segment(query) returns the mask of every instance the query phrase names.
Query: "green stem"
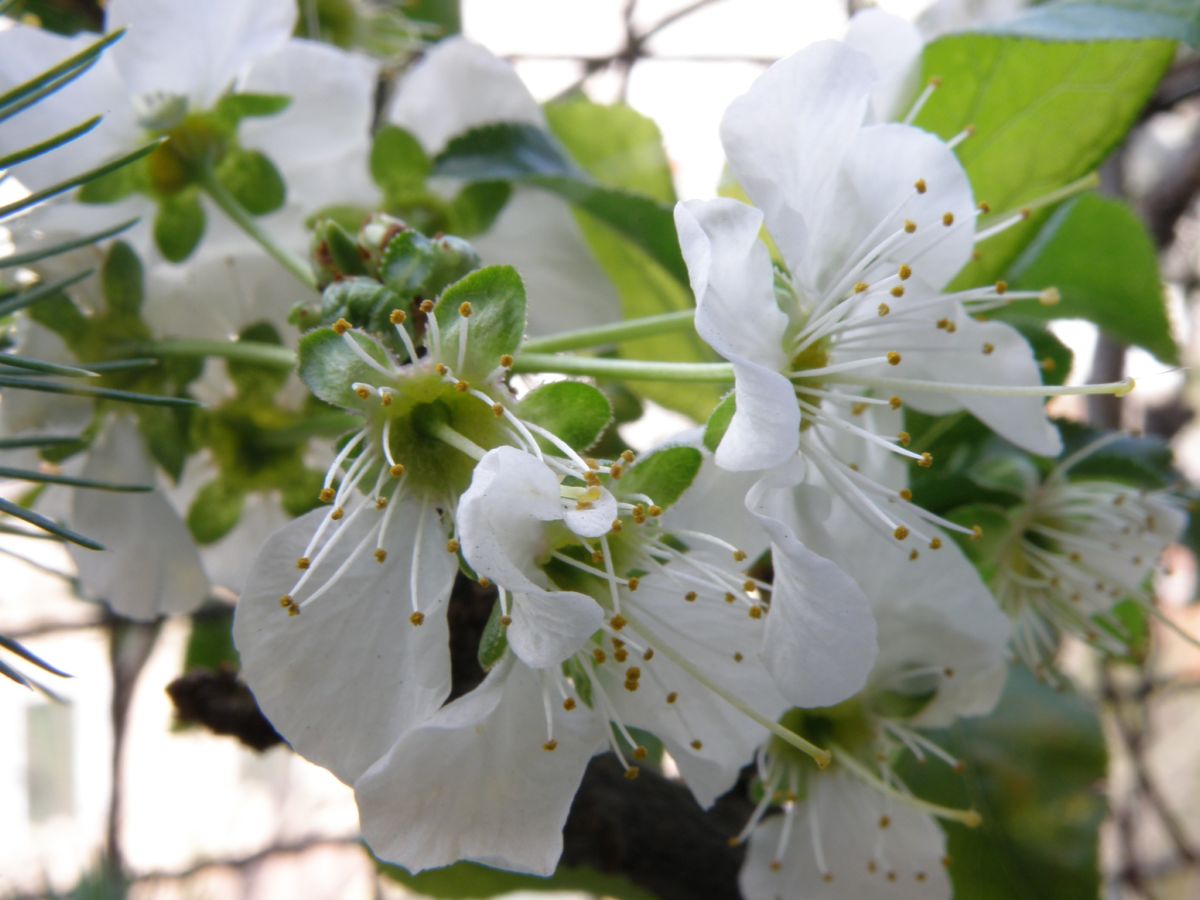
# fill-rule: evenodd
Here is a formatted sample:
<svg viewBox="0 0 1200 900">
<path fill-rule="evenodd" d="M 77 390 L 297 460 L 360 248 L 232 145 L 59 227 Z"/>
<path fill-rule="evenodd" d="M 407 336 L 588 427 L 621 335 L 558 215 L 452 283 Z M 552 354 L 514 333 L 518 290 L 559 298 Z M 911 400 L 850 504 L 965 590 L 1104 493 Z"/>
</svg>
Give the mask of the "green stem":
<svg viewBox="0 0 1200 900">
<path fill-rule="evenodd" d="M 679 331 L 692 329 L 694 320 L 694 309 L 687 309 L 660 315 L 644 317 L 588 328 L 578 329 L 526 340 L 520 352 L 547 353 L 590 348 Z"/>
<path fill-rule="evenodd" d="M 516 373 L 557 373 L 602 378 L 685 383 L 731 383 L 735 380 L 731 363 L 679 363 L 557 355 L 553 354 L 522 353 L 515 361 L 512 371 Z"/>
<path fill-rule="evenodd" d="M 136 345 L 136 352 L 160 358 L 180 357 L 185 358 L 205 358 L 212 357 L 267 366 L 288 371 L 296 366 L 297 361 L 295 352 L 278 344 L 249 341 L 187 340 L 166 340 Z"/>
<path fill-rule="evenodd" d="M 262 229 L 254 218 L 225 188 L 211 170 L 201 174 L 200 183 L 204 190 L 217 206 L 237 225 L 283 267 L 306 287 L 312 290 L 317 288 L 315 277 L 307 263 L 276 242 L 272 236 Z"/>
</svg>

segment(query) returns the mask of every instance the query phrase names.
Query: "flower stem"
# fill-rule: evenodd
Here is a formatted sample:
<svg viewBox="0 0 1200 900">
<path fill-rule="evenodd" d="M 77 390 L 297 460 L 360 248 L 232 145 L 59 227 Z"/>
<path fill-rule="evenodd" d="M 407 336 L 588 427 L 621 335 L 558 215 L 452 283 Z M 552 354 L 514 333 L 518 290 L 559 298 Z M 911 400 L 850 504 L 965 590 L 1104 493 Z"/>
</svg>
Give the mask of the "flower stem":
<svg viewBox="0 0 1200 900">
<path fill-rule="evenodd" d="M 733 366 L 728 363 L 680 363 L 557 355 L 553 354 L 523 353 L 515 361 L 512 371 L 519 373 L 555 373 L 643 381 L 694 383 L 732 383 L 734 379 Z"/>
<path fill-rule="evenodd" d="M 136 345 L 136 351 L 157 358 L 204 358 L 213 357 L 289 370 L 295 367 L 297 361 L 295 352 L 279 344 L 249 341 L 187 340 L 166 340 Z"/>
<path fill-rule="evenodd" d="M 205 192 L 226 215 L 285 269 L 306 287 L 312 290 L 317 288 L 315 277 L 310 267 L 304 261 L 276 242 L 274 238 L 256 222 L 254 218 L 220 182 L 210 169 L 200 175 L 200 183 Z"/>
<path fill-rule="evenodd" d="M 594 327 L 568 331 L 527 340 L 522 346 L 522 352 L 539 353 L 548 353 L 590 348 L 641 338 L 692 329 L 694 320 L 694 309 L 685 309 L 680 311 L 638 318 Z"/>
<path fill-rule="evenodd" d="M 815 745 L 789 729 L 753 709 L 711 680 L 689 661 L 626 613 L 626 620 L 630 628 L 641 636 L 645 641 L 705 688 L 729 704 L 747 717 L 784 741 L 812 758 L 820 768 L 825 769 L 832 759 L 829 751 Z"/>
</svg>

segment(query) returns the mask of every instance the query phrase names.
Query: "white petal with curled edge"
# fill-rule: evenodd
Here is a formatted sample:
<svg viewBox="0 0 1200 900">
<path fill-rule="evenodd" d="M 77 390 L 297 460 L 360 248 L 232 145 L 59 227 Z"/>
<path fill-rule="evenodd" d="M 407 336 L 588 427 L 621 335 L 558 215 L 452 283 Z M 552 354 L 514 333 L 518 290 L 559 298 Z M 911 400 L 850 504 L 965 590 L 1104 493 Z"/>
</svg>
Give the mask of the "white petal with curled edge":
<svg viewBox="0 0 1200 900">
<path fill-rule="evenodd" d="M 191 612 L 205 600 L 209 587 L 195 543 L 180 515 L 158 490 L 150 493 L 121 493 L 77 488 L 73 493 L 73 511 L 69 526 L 105 545 L 105 551 L 93 551 L 68 545 L 86 595 L 105 600 L 118 614 L 140 621 Z M 133 420 L 123 416 L 111 420 L 91 449 L 81 472 L 83 478 L 127 484 L 156 484 L 155 469 Z"/>
<path fill-rule="evenodd" d="M 580 593 L 565 591 L 526 591 L 514 595 L 511 612 L 512 623 L 507 630 L 507 639 L 510 647 L 525 664 L 533 668 L 545 668 L 561 663 L 578 651 L 600 627 L 603 619 L 603 611 L 593 598 Z"/>
<path fill-rule="evenodd" d="M 832 214 L 829 208 L 844 155 L 865 118 L 877 76 L 865 55 L 838 42 L 820 42 L 774 64 L 726 111 L 721 126 L 721 136 L 732 171 L 755 205 L 765 213 L 767 226 L 793 272 L 799 273 L 808 257 L 807 249 L 812 230 L 823 228 Z"/>
<path fill-rule="evenodd" d="M 648 730 L 663 741 L 697 801 L 706 808 L 729 789 L 769 732 L 670 659 L 660 648 L 666 643 L 698 673 L 768 720 L 775 721 L 789 706 L 760 655 L 765 620 L 750 618 L 745 604 L 730 604 L 711 593 L 692 602 L 683 599 L 684 591 L 659 574 L 644 577 L 637 591 L 622 601 L 628 616 L 658 639 L 649 645 L 657 649 L 649 661 L 640 653 L 621 665 L 611 658 L 598 668 L 598 676 L 621 721 Z M 635 666 L 641 671 L 636 691 L 625 686 L 628 667 Z M 629 638 L 645 643 L 643 632 L 634 630 Z M 666 700 L 671 693 L 677 694 L 673 703 Z"/>
<path fill-rule="evenodd" d="M 475 468 L 470 486 L 460 499 L 456 517 L 459 541 L 465 558 L 476 572 L 512 591 L 545 589 L 546 583 L 534 564 L 549 550 L 546 524 L 563 518 L 563 509 L 558 479 L 546 465 L 531 455 L 511 447 L 500 447 L 487 452 Z"/>
<path fill-rule="evenodd" d="M 163 93 L 188 97 L 193 111 L 206 110 L 225 92 L 248 64 L 282 46 L 294 29 L 298 10 L 293 0 L 206 0 L 202 3 L 167 0 L 111 0 L 107 7 L 105 26 L 110 31 L 125 27 L 128 34 L 110 51 L 132 94 L 142 96 Z"/>
<path fill-rule="evenodd" d="M 511 65 L 497 57 L 484 47 L 461 38 L 451 37 L 434 45 L 402 80 L 386 116 L 386 120 L 410 131 L 430 154 L 439 153 L 450 139 L 476 127 L 501 122 L 543 125 L 544 118 L 537 103 Z"/>
<path fill-rule="evenodd" d="M 492 671 L 480 687 L 440 709 L 429 721 L 408 733 L 355 784 L 363 833 L 374 854 L 415 872 L 468 859 L 505 869 L 548 875 L 554 871 L 562 849 L 562 830 L 573 798 L 591 756 L 603 746 L 605 722 L 582 704 L 567 713 L 556 698 L 553 704 L 555 750 L 545 751 L 546 725 L 541 677 L 511 656 Z"/>
<path fill-rule="evenodd" d="M 368 548 L 358 556 L 333 589 L 292 617 L 280 605 L 280 598 L 291 593 L 299 575 L 297 561 L 327 510 L 314 510 L 272 535 L 260 551 L 236 610 L 234 632 L 244 675 L 265 715 L 296 751 L 350 783 L 391 747 L 401 734 L 425 720 L 441 706 L 450 690 L 450 666 L 445 608 L 457 568 L 454 556 L 446 552 L 441 524 L 433 507 L 397 499 L 385 546 L 389 554 L 385 564 L 378 564 Z M 373 509 L 343 526 L 349 530 L 314 576 L 332 573 L 365 537 Z M 415 554 L 418 560 L 417 588 L 424 624 L 412 625 L 411 571 Z M 412 539 L 420 531 L 424 542 L 416 551 Z"/>
<path fill-rule="evenodd" d="M 792 704 L 806 708 L 834 705 L 857 693 L 866 683 L 878 653 L 875 621 L 869 604 L 861 589 L 838 565 L 806 548 L 786 525 L 780 507 L 790 500 L 790 491 L 759 483 L 748 493 L 745 504 L 771 536 L 775 574 L 770 611 L 766 618 L 763 655 L 778 684 Z"/>
<path fill-rule="evenodd" d="M 907 20 L 876 8 L 862 10 L 854 15 L 849 22 L 843 41 L 848 45 L 860 51 L 869 58 L 879 74 L 879 80 L 871 99 L 872 117 L 876 122 L 903 119 L 915 98 L 924 43 L 918 30 Z"/>
<path fill-rule="evenodd" d="M 783 819 L 779 814 L 768 819 L 753 831 L 738 883 L 746 900 L 775 900 L 780 897 L 813 900 L 950 900 L 951 886 L 944 866 L 945 836 L 930 815 L 890 800 L 848 774 L 835 771 L 810 778 L 807 797 L 796 807 L 793 831 L 779 854 Z M 891 822 L 884 830 L 878 824 L 885 813 Z M 824 872 L 817 859 L 817 847 L 823 856 Z M 777 858 L 782 865 L 776 870 L 770 867 Z"/>
<path fill-rule="evenodd" d="M 583 509 L 568 507 L 564 512 L 564 522 L 571 531 L 580 536 L 588 538 L 599 537 L 608 533 L 618 515 L 617 499 L 607 490 L 599 487 L 599 495 L 596 499 L 588 501 L 588 507 Z"/>
</svg>

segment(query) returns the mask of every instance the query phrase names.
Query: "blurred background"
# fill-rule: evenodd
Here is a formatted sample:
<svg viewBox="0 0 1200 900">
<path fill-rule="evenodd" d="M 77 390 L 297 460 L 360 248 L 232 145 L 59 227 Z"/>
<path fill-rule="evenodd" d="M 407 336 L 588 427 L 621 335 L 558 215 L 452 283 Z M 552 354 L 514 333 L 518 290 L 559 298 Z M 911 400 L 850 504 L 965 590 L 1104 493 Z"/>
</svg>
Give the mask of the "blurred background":
<svg viewBox="0 0 1200 900">
<path fill-rule="evenodd" d="M 53 683 L 63 702 L 12 687 L 0 686 L 0 897 L 110 896 L 101 858 L 119 867 L 129 897 L 360 898 L 408 895 L 407 889 L 380 873 L 357 841 L 357 818 L 350 789 L 278 744 L 262 752 L 196 727 L 182 727 L 167 688 L 186 670 L 229 658 L 228 622 L 218 601 L 211 616 L 139 627 L 107 619 L 99 607 L 72 599 L 67 556 L 51 541 L 0 543 L 0 629 L 49 660 L 65 661 L 73 678 Z M 773 60 L 817 39 L 840 36 L 857 3 L 840 0 L 506 0 L 462 0 L 462 32 L 512 62 L 540 101 L 580 88 L 598 102 L 623 100 L 660 125 L 681 198 L 714 196 L 724 166 L 716 129 L 724 108 Z M 1100 667 L 1084 650 L 1068 654 L 1068 667 L 1103 709 L 1109 776 L 1083 784 L 1084 806 L 1065 815 L 1104 816 L 1100 856 L 1105 897 L 1200 898 L 1200 708 L 1193 696 L 1200 685 L 1200 652 L 1163 628 L 1150 652 L 1138 664 Z M 1104 191 L 1125 197 L 1144 218 L 1159 247 L 1176 334 L 1188 362 L 1198 355 L 1191 319 L 1200 282 L 1200 56 L 1181 56 L 1139 125 L 1102 173 Z M 1197 398 L 1190 368 L 1170 370 L 1143 351 L 1131 352 L 1082 323 L 1062 323 L 1056 330 L 1076 352 L 1073 381 L 1137 376 L 1140 390 L 1126 402 L 1057 402 L 1057 413 L 1170 437 L 1183 472 L 1200 480 L 1200 431 L 1191 424 Z M 1023 5 L 1017 0 L 880 0 L 878 6 L 916 20 L 929 37 L 1002 20 Z M 1172 621 L 1199 634 L 1193 557 L 1180 550 L 1159 593 Z M 98 29 L 103 17 L 96 3 L 48 0 L 18 4 L 19 11 L 59 30 Z M 444 21 L 451 4 L 395 2 L 398 13 Z M 310 23 L 357 1 L 301 2 Z M 207 687 L 183 683 L 172 690 L 183 705 Z M 1052 886 L 1031 884 L 1029 897 L 1056 897 Z"/>
</svg>

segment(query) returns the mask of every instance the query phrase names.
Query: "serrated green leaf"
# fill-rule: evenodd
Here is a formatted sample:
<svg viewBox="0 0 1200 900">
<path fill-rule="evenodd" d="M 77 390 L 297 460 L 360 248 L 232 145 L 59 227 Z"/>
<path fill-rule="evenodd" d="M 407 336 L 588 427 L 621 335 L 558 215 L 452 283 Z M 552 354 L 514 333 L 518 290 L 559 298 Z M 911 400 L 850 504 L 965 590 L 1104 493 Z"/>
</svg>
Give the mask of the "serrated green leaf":
<svg viewBox="0 0 1200 900">
<path fill-rule="evenodd" d="M 581 452 L 594 444 L 613 420 L 612 408 L 607 397 L 599 390 L 583 382 L 560 381 L 540 386 L 525 396 L 517 406 L 517 415 L 524 420 L 538 425 L 553 433 L 574 449 Z M 538 438 L 544 451 L 556 454 L 562 453 L 549 442 Z"/>
<path fill-rule="evenodd" d="M 617 480 L 609 482 L 609 489 L 620 498 L 638 494 L 648 496 L 656 504 L 664 509 L 675 503 L 692 483 L 700 469 L 703 457 L 700 451 L 694 447 L 679 446 L 665 448 L 642 457 Z"/>
<path fill-rule="evenodd" d="M 1061 303 L 1048 307 L 1032 301 L 1010 307 L 1020 317 L 1041 319 L 1080 318 L 1090 320 L 1115 339 L 1144 348 L 1164 362 L 1177 365 L 1179 358 L 1168 320 L 1156 249 L 1140 219 L 1122 203 L 1095 195 L 1083 196 L 1057 210 L 1008 271 L 1008 283 L 1023 289 L 1038 290 L 1051 285 L 1061 292 Z"/>
<path fill-rule="evenodd" d="M 329 404 L 352 410 L 361 409 L 364 402 L 353 392 L 352 385 L 358 382 L 374 383 L 379 379 L 379 373 L 355 353 L 345 342 L 346 338 L 330 328 L 321 328 L 304 335 L 300 341 L 298 371 L 301 378 L 315 396 Z M 387 352 L 372 336 L 351 330 L 348 334 L 369 357 L 386 366 L 391 364 Z"/>
<path fill-rule="evenodd" d="M 715 453 L 728 428 L 736 409 L 736 396 L 731 392 L 725 396 L 707 419 L 703 436 L 704 446 L 711 452 Z"/>
<path fill-rule="evenodd" d="M 923 75 L 942 79 L 940 87 L 918 117 L 917 125 L 949 139 L 971 124 L 976 132 L 956 150 L 969 175 L 977 198 L 987 201 L 994 213 L 979 220 L 981 227 L 1093 171 L 1136 121 L 1141 110 L 1174 57 L 1175 45 L 1169 41 L 1048 42 L 1019 37 L 969 34 L 944 37 L 925 48 Z M 1045 212 L 979 245 L 980 259 L 966 267 L 957 283 L 978 285 L 998 279 L 1045 219 Z"/>
<path fill-rule="evenodd" d="M 186 191 L 161 199 L 154 224 L 154 237 L 157 248 L 167 260 L 178 263 L 186 260 L 196 249 L 205 231 L 206 221 L 205 212 L 195 191 Z"/>
<path fill-rule="evenodd" d="M 216 116 L 235 126 L 244 118 L 258 118 L 274 116 L 284 112 L 291 104 L 292 98 L 286 95 L 250 93 L 232 93 L 224 96 L 218 101 L 213 111 Z"/>
<path fill-rule="evenodd" d="M 474 128 L 452 139 L 434 161 L 434 170 L 438 175 L 472 181 L 521 180 L 537 176 L 559 176 L 570 179 L 582 178 L 583 174 L 554 138 L 542 128 L 524 123 L 495 123 Z"/>
<path fill-rule="evenodd" d="M 441 331 L 440 358 L 448 363 L 456 376 L 469 381 L 482 381 L 499 366 L 501 356 L 515 354 L 524 333 L 526 320 L 526 298 L 524 285 L 516 270 L 508 266 L 489 266 L 472 272 L 445 289 L 434 311 Z M 460 355 L 461 334 L 465 331 L 467 335 L 465 352 Z M 464 303 L 470 303 L 470 316 L 463 316 L 460 311 Z"/>
<path fill-rule="evenodd" d="M 955 775 L 950 768 L 933 763 L 906 766 L 901 775 L 916 795 L 952 807 L 978 809 L 984 822 L 976 829 L 947 823 L 949 869 L 955 896 L 975 900 L 1011 900 L 1018 897 L 1042 900 L 1095 900 L 1099 893 L 1098 836 L 1106 805 L 1098 786 L 1105 779 L 1107 760 L 1104 738 L 1094 706 L 1077 695 L 1040 684 L 1022 667 L 1013 667 L 1000 706 L 988 717 L 961 720 L 951 732 L 931 736 L 966 765 L 965 775 Z"/>
<path fill-rule="evenodd" d="M 241 517 L 245 496 L 242 490 L 218 478 L 203 486 L 198 492 L 187 513 L 187 526 L 198 544 L 203 545 L 215 543 L 232 531 Z"/>
<path fill-rule="evenodd" d="M 449 208 L 450 220 L 450 229 L 453 233 L 469 237 L 486 231 L 491 228 L 511 197 L 512 189 L 507 182 L 478 182 L 466 186 L 452 201 Z"/>
<path fill-rule="evenodd" d="M 281 208 L 286 200 L 286 183 L 277 168 L 266 155 L 256 150 L 239 150 L 228 152 L 217 167 L 216 176 L 220 182 L 243 208 L 252 215 L 261 216 Z"/>
<path fill-rule="evenodd" d="M 404 129 L 394 125 L 384 125 L 376 134 L 372 144 L 369 161 L 372 178 L 391 203 L 412 195 L 421 193 L 432 170 L 432 161 L 414 136 Z"/>
<path fill-rule="evenodd" d="M 988 30 L 1052 40 L 1085 40 L 1158 38 L 1183 41 L 1194 46 L 1200 45 L 1200 7 L 1192 0 L 1057 0 L 1034 7 L 1014 20 Z"/>
<path fill-rule="evenodd" d="M 112 312 L 133 317 L 138 316 L 144 299 L 143 288 L 143 266 L 137 254 L 130 245 L 122 241 L 118 241 L 111 246 L 104 262 L 101 274 L 103 293 L 107 307 Z"/>
</svg>

